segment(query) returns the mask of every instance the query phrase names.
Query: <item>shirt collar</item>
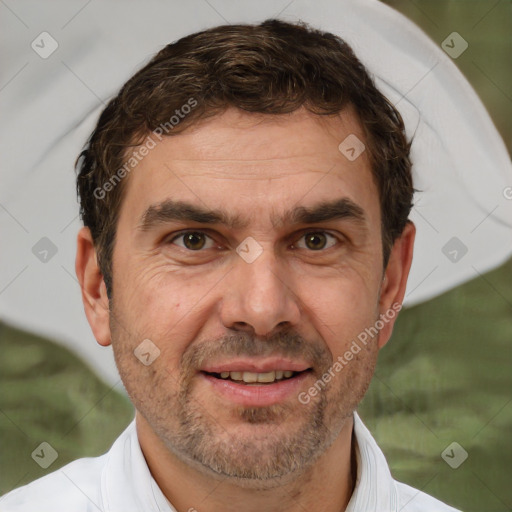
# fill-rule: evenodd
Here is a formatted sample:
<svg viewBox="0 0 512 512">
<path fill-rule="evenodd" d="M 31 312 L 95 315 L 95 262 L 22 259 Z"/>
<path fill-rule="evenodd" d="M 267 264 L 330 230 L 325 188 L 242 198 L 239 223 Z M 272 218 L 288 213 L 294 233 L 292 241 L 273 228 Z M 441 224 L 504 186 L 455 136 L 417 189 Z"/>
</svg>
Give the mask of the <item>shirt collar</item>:
<svg viewBox="0 0 512 512">
<path fill-rule="evenodd" d="M 355 411 L 354 413 L 354 433 L 356 441 L 356 450 L 357 469 L 356 486 L 345 512 L 356 512 L 362 510 L 369 512 L 373 511 L 384 512 L 394 512 L 398 510 L 399 497 L 395 482 L 391 474 L 384 455 L 369 431 Z"/>
<path fill-rule="evenodd" d="M 135 418 L 115 442 L 110 451 L 103 471 L 101 483 L 101 494 L 103 509 L 107 512 L 177 512 L 166 499 L 150 472 L 140 446 L 137 435 Z"/>
<path fill-rule="evenodd" d="M 103 510 L 115 512 L 119 511 L 132 512 L 144 510 L 146 512 L 177 512 L 170 504 L 151 475 L 138 441 L 134 419 L 113 445 L 108 455 L 106 464 L 102 474 L 101 491 Z M 381 512 L 395 512 L 398 507 L 398 492 L 384 455 L 356 412 L 354 412 L 354 432 L 356 443 L 357 477 L 354 491 L 345 512 L 356 512 L 362 510 L 366 512 L 376 511 Z"/>
</svg>

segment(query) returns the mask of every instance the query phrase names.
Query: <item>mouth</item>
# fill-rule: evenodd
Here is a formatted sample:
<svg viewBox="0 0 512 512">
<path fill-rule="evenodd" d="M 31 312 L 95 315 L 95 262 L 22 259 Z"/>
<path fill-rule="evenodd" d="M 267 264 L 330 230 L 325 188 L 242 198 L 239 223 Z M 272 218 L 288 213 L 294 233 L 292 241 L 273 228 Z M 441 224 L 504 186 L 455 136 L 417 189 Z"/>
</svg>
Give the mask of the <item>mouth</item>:
<svg viewBox="0 0 512 512">
<path fill-rule="evenodd" d="M 304 363 L 282 360 L 260 362 L 246 361 L 238 361 L 204 368 L 198 373 L 214 394 L 224 402 L 227 401 L 233 404 L 249 407 L 261 407 L 284 402 L 292 397 L 297 397 L 306 380 L 313 374 L 313 369 Z"/>
<path fill-rule="evenodd" d="M 223 371 L 219 373 L 215 372 L 202 372 L 217 379 L 225 380 L 247 385 L 267 385 L 286 380 L 292 379 L 305 372 L 311 372 L 310 368 L 302 371 L 282 370 L 273 370 L 265 372 L 237 371 Z"/>
</svg>

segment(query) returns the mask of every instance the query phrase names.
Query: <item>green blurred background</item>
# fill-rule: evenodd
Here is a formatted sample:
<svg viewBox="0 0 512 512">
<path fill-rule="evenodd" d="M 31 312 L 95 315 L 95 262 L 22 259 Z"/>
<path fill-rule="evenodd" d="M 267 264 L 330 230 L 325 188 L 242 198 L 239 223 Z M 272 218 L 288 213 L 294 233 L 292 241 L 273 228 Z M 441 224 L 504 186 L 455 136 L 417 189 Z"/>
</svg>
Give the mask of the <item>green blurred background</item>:
<svg viewBox="0 0 512 512">
<path fill-rule="evenodd" d="M 398 319 L 392 339 L 381 353 L 375 378 L 360 408 L 360 414 L 386 455 L 395 477 L 467 512 L 503 512 L 512 510 L 512 488 L 510 481 L 512 462 L 512 259 L 497 269 L 423 304 L 404 310 Z M 133 407 L 117 386 L 107 386 L 81 361 L 62 347 L 39 337 L 0 323 L 0 494 L 52 471 L 76 458 L 103 454 L 133 417 Z M 439 45 L 454 30 L 469 42 L 469 48 L 455 61 L 480 96 L 512 154 L 512 1 L 442 0 L 387 0 L 387 4 L 403 13 L 418 25 Z M 43 440 L 49 443 L 58 451 L 58 459 L 45 471 L 31 459 L 31 453 Z M 441 452 L 453 442 L 458 442 L 468 453 L 468 459 L 455 470 L 441 458 Z"/>
<path fill-rule="evenodd" d="M 395 477 L 467 512 L 503 512 L 512 510 L 512 283 L 512 259 L 501 267 L 426 303 L 403 311 L 398 319 L 392 339 L 381 353 L 376 374 L 369 391 L 360 407 L 360 413 L 385 453 Z M 386 0 L 385 3 L 401 12 L 419 26 L 438 46 L 452 32 L 458 32 L 469 44 L 468 49 L 454 61 L 481 98 L 512 155 L 512 0 Z M 468 453 L 468 459 L 455 470 L 445 463 L 440 454 L 453 442 L 459 443 Z"/>
</svg>

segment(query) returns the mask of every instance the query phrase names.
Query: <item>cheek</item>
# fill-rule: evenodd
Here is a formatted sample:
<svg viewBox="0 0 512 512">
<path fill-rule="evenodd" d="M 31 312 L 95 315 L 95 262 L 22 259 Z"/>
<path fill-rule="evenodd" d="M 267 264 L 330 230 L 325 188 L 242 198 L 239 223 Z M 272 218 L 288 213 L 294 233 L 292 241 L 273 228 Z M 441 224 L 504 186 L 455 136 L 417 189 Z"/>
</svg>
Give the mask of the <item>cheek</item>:
<svg viewBox="0 0 512 512">
<path fill-rule="evenodd" d="M 139 301 L 147 316 L 147 322 L 149 326 L 160 326 L 166 329 L 171 329 L 179 323 L 179 329 L 182 330 L 192 316 L 202 308 L 207 300 L 205 296 L 214 286 L 218 279 L 214 279 L 212 275 L 194 273 L 188 273 L 178 270 L 162 268 L 150 275 L 142 276 L 137 282 L 136 286 L 138 291 L 135 301 Z"/>
<path fill-rule="evenodd" d="M 370 325 L 374 323 L 378 315 L 378 288 L 373 280 L 369 280 L 366 276 L 352 272 L 347 272 L 342 276 L 326 280 L 322 282 L 317 281 L 313 294 L 311 286 L 305 286 L 303 296 L 305 305 L 322 337 L 326 342 L 333 356 L 344 352 L 348 344 Z"/>
<path fill-rule="evenodd" d="M 168 365 L 176 368 L 179 364 L 179 358 L 186 348 L 195 337 L 201 325 L 197 318 L 198 314 L 205 309 L 205 294 L 218 280 L 211 279 L 203 275 L 199 276 L 185 273 L 165 265 L 146 265 L 141 269 L 134 268 L 116 302 L 116 307 L 140 339 L 150 338 L 161 351 L 161 355 Z"/>
</svg>

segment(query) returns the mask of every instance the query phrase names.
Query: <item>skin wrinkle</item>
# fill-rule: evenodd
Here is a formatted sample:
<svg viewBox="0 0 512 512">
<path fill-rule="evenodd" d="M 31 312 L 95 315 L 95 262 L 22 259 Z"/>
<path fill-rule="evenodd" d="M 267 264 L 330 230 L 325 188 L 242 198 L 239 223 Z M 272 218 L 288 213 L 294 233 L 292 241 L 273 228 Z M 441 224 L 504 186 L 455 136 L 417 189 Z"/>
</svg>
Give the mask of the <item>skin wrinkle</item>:
<svg viewBox="0 0 512 512">
<path fill-rule="evenodd" d="M 314 113 L 320 125 L 328 131 L 330 122 L 338 116 L 342 122 L 351 116 L 359 119 L 372 164 L 372 171 L 381 194 L 383 219 L 384 265 L 393 241 L 401 234 L 411 207 L 412 193 L 409 152 L 410 147 L 401 115 L 377 89 L 373 80 L 347 43 L 335 35 L 313 29 L 302 23 L 292 24 L 270 18 L 257 26 L 227 25 L 190 35 L 166 46 L 132 77 L 106 106 L 91 137 L 76 163 L 79 170 L 77 184 L 84 223 L 89 228 L 95 241 L 108 295 L 112 296 L 112 255 L 118 218 L 119 205 L 124 195 L 124 180 L 111 191 L 107 190 L 113 171 L 124 166 L 130 147 L 138 145 L 151 133 L 160 141 L 164 137 L 194 128 L 232 107 L 241 109 L 247 116 L 238 126 L 253 133 L 273 123 L 283 126 L 299 108 Z M 264 143 L 256 139 L 253 145 L 260 150 L 259 160 L 288 157 L 287 148 L 283 148 L 280 155 L 262 156 L 266 149 Z M 235 146 L 236 140 L 230 146 L 235 150 L 217 159 L 226 162 L 239 154 L 243 154 L 243 147 Z M 202 160 L 212 160 L 207 151 L 203 152 L 201 143 L 196 150 Z M 221 150 L 220 141 L 212 141 L 210 147 Z M 179 149 L 172 155 L 186 158 Z M 303 158 L 312 150 L 303 151 Z M 355 110 L 347 114 L 352 105 Z"/>
<path fill-rule="evenodd" d="M 166 200 L 159 203 L 151 205 L 145 210 L 137 227 L 140 231 L 148 231 L 161 224 L 176 222 L 196 222 L 206 224 L 222 224 L 232 229 L 243 230 L 249 226 L 250 220 L 238 215 L 234 216 L 223 210 L 211 210 L 181 201 Z M 334 201 L 325 202 L 309 207 L 299 206 L 285 212 L 283 216 L 279 216 L 274 213 L 270 216 L 273 229 L 278 229 L 288 224 L 303 224 L 324 223 L 334 220 L 344 219 L 356 223 L 359 227 L 364 228 L 367 221 L 363 209 L 349 198 L 341 198 Z"/>
<path fill-rule="evenodd" d="M 313 385 L 347 349 L 354 338 L 380 316 L 405 290 L 399 263 L 400 244 L 392 257 L 387 283 L 383 286 L 381 219 L 377 189 L 365 155 L 350 163 L 337 149 L 338 140 L 348 133 L 361 133 L 356 120 L 347 115 L 341 125 L 333 118 L 329 130 L 312 115 L 298 110 L 287 122 L 267 123 L 259 133 L 238 128 L 238 121 L 248 122 L 245 114 L 234 109 L 201 125 L 201 129 L 166 138 L 139 165 L 136 173 L 132 173 L 121 208 L 113 257 L 114 300 L 109 303 L 111 315 L 86 311 L 96 336 L 104 344 L 112 343 L 117 367 L 127 391 L 137 410 L 136 421 L 140 445 L 152 474 L 162 491 L 178 510 L 186 510 L 202 496 L 208 496 L 198 511 L 264 510 L 286 512 L 315 508 L 321 498 L 327 512 L 343 510 L 353 490 L 354 460 L 352 444 L 352 414 L 368 388 L 380 348 L 390 336 L 390 326 L 369 343 L 307 404 L 299 403 L 296 395 L 268 407 L 242 407 L 215 393 L 198 371 L 205 364 L 241 355 L 251 359 L 279 355 L 304 361 L 312 368 L 300 392 Z M 209 231 L 198 222 L 163 225 L 142 234 L 135 229 L 148 206 L 170 199 L 186 201 L 204 208 L 218 207 L 251 221 L 243 230 L 217 229 L 214 247 L 198 251 L 187 250 L 171 242 L 176 231 Z M 276 231 L 270 214 L 348 197 L 364 211 L 367 228 L 363 235 L 348 219 L 303 226 L 284 225 Z M 214 174 L 225 171 L 223 155 L 232 151 L 227 142 L 236 139 L 249 162 L 262 158 L 260 181 L 226 180 L 217 187 Z M 347 239 L 326 250 L 289 249 L 289 236 L 298 230 L 347 233 Z M 249 265 L 234 250 L 249 235 L 264 248 L 260 256 Z M 161 354 L 147 367 L 132 354 L 143 339 L 151 339 Z M 336 159 L 336 168 L 319 180 L 316 171 L 296 172 L 301 153 L 316 154 L 316 168 L 330 169 Z M 294 165 L 267 158 L 285 149 Z M 243 166 L 243 159 L 237 167 L 238 178 L 253 172 L 253 164 Z M 207 156 L 209 172 L 190 177 L 189 170 L 196 171 Z M 186 158 L 178 165 L 172 156 L 178 146 Z M 170 161 L 187 185 L 164 168 Z"/>
<path fill-rule="evenodd" d="M 191 388 L 191 382 L 194 377 L 194 373 L 205 361 L 222 359 L 222 355 L 273 356 L 280 355 L 294 357 L 302 356 L 308 361 L 312 361 L 315 379 L 319 379 L 333 363 L 332 357 L 323 347 L 311 346 L 293 334 L 280 333 L 276 336 L 259 343 L 250 336 L 239 335 L 220 340 L 213 340 L 206 344 L 195 344 L 182 357 L 183 379 L 179 383 L 180 392 L 175 400 L 182 405 L 188 405 Z M 199 427 L 205 421 L 195 412 L 180 415 L 180 425 L 186 434 L 182 437 L 173 438 L 173 433 L 168 431 L 158 432 L 162 436 L 173 441 L 166 443 L 167 447 L 180 457 L 191 457 L 203 464 L 207 463 L 214 472 L 224 476 L 233 476 L 233 472 L 227 472 L 225 468 L 233 466 L 233 462 L 221 452 L 215 453 L 208 459 L 196 455 L 210 449 L 207 439 L 211 432 L 208 428 L 202 431 Z M 303 433 L 304 437 L 316 439 L 310 445 L 303 448 L 308 455 L 303 461 L 297 461 L 293 451 L 300 443 L 302 434 L 293 439 L 281 442 L 287 449 L 283 454 L 285 461 L 282 465 L 288 471 L 294 471 L 303 466 L 306 461 L 310 463 L 321 455 L 314 453 L 322 437 L 330 436 L 332 442 L 339 432 L 328 432 L 322 419 L 328 406 L 326 395 L 322 394 L 320 402 L 311 418 L 311 431 Z M 276 405 L 264 409 L 252 408 L 237 408 L 236 412 L 243 419 L 251 423 L 272 423 L 288 412 L 286 406 Z M 236 474 L 237 478 L 263 480 L 275 478 L 270 469 L 278 470 L 281 466 L 276 464 L 262 471 L 251 473 L 241 470 Z M 236 444 L 237 438 L 230 438 L 228 443 L 238 447 L 232 451 L 238 454 L 243 452 L 246 446 Z M 342 402 L 345 391 L 333 399 L 333 403 Z M 153 393 L 146 397 L 151 400 L 157 399 Z M 356 402 L 365 394 L 363 390 Z M 158 380 L 153 389 L 158 389 Z M 372 372 L 372 365 L 367 371 Z M 369 385 L 369 378 L 364 388 Z M 113 333 L 117 329 L 113 326 Z"/>
<path fill-rule="evenodd" d="M 228 474 L 229 470 L 233 476 L 248 478 L 248 467 L 254 468 L 255 460 L 246 462 L 243 468 L 233 469 L 233 460 L 231 460 L 231 471 L 227 466 L 226 454 L 219 451 L 213 452 L 211 445 L 211 438 L 208 447 L 204 440 L 211 432 L 206 427 L 201 433 L 199 427 L 205 423 L 197 410 L 191 410 L 181 416 L 180 423 L 183 431 L 190 434 L 175 439 L 170 443 L 176 451 L 196 458 L 203 456 L 202 464 L 221 474 Z M 285 448 L 293 445 L 295 450 L 300 444 L 300 440 L 305 437 L 328 437 L 328 432 L 318 427 L 326 407 L 326 399 L 323 394 L 317 410 L 308 423 L 315 426 L 311 431 L 306 430 L 299 433 L 294 441 L 281 442 L 281 461 L 287 468 L 287 472 L 293 471 L 308 461 L 313 459 L 312 451 L 320 442 L 317 438 L 302 446 L 303 456 L 302 461 L 295 461 L 293 455 Z M 266 466 L 253 473 L 252 478 L 256 480 L 267 479 L 272 475 L 277 476 L 278 472 L 285 470 L 277 465 L 272 469 Z M 281 405 L 267 408 L 267 413 L 275 418 L 276 410 L 282 409 Z M 185 389 L 178 399 L 179 403 L 184 404 L 188 391 L 185 384 Z M 248 410 L 240 417 L 247 420 L 247 416 L 254 417 L 257 413 L 253 410 Z M 239 443 L 236 453 L 245 453 L 249 447 Z M 223 445 L 226 450 L 228 445 L 237 446 L 236 439 L 231 438 Z M 160 434 L 167 439 L 172 437 L 172 432 L 166 431 Z M 333 358 L 329 358 L 325 365 L 326 370 L 330 364 Z M 182 366 L 182 374 L 187 375 L 187 368 Z M 209 457 L 204 455 L 209 450 Z M 178 448 L 182 442 L 182 449 Z M 275 450 L 269 450 L 269 454 Z M 322 374 L 318 373 L 317 378 Z"/>
<path fill-rule="evenodd" d="M 305 26 L 269 19 L 259 25 L 227 25 L 192 34 L 164 47 L 122 87 L 106 106 L 78 161 L 77 189 L 85 228 L 79 232 L 76 267 L 89 323 L 100 345 L 112 344 L 119 373 L 136 409 L 136 432 L 145 459 L 155 481 L 176 510 L 270 512 L 324 511 L 344 511 L 354 488 L 355 461 L 352 413 L 369 385 L 379 350 L 390 337 L 394 320 L 386 324 L 323 389 L 303 405 L 296 394 L 307 391 L 337 357 L 344 354 L 353 339 L 402 298 L 413 252 L 414 226 L 406 224 L 413 196 L 410 151 L 401 115 L 377 89 L 366 69 L 343 39 Z M 202 361 L 210 365 L 212 357 L 230 357 L 241 350 L 245 358 L 266 352 L 308 358 L 313 370 L 295 381 L 296 390 L 278 403 L 266 407 L 242 406 L 218 391 L 218 383 L 197 371 Z M 251 222 L 241 229 L 189 221 L 161 224 L 143 233 L 136 228 L 145 209 L 168 199 L 181 200 L 203 208 L 222 208 Z M 273 225 L 272 219 L 297 206 L 306 208 L 344 196 L 361 206 L 366 216 L 366 230 L 347 220 L 304 225 Z M 203 251 L 187 249 L 176 235 L 186 230 L 203 232 L 209 243 Z M 326 250 L 304 246 L 306 232 L 328 232 L 336 242 Z M 159 348 L 159 356 L 147 367 L 133 355 L 144 339 Z M 249 264 L 238 248 L 250 236 L 263 251 Z M 352 161 L 341 145 L 351 136 L 364 144 L 364 151 Z"/>
</svg>

